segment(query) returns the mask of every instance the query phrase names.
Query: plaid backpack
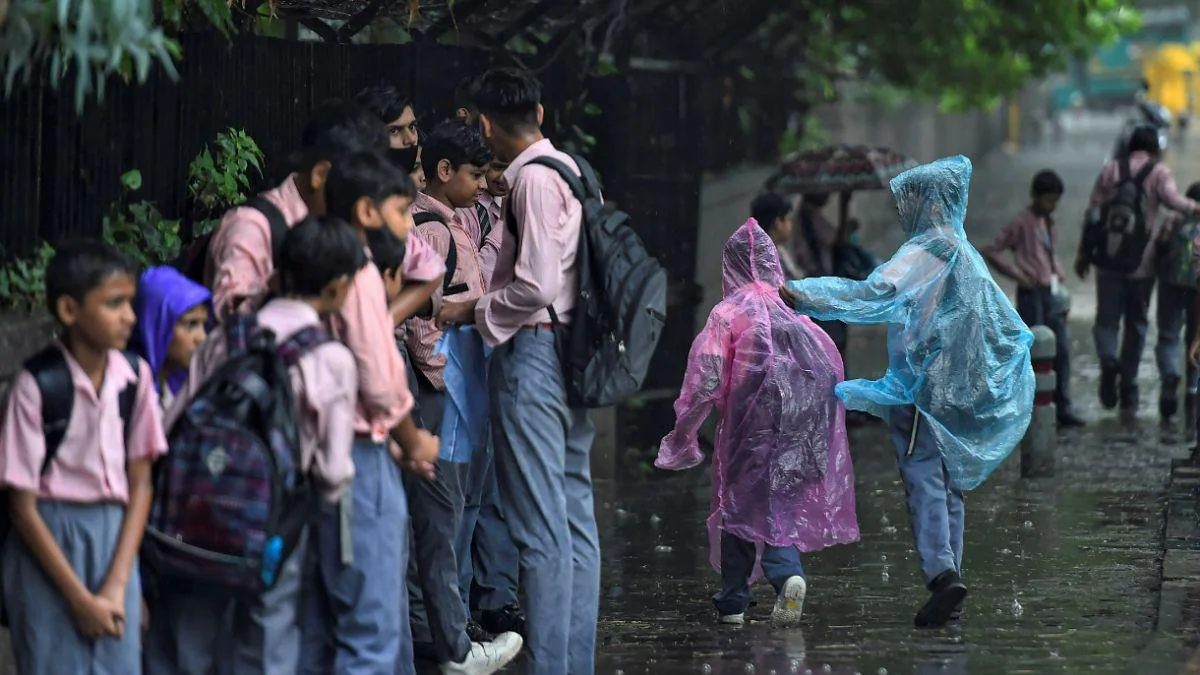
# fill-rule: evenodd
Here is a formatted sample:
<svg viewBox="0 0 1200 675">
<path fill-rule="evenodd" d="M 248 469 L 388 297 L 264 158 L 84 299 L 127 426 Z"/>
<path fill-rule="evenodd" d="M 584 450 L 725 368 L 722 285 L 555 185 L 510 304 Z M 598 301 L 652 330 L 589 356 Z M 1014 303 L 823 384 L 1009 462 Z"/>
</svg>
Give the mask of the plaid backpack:
<svg viewBox="0 0 1200 675">
<path fill-rule="evenodd" d="M 142 550 L 142 559 L 159 578 L 201 582 L 255 595 L 275 584 L 279 570 L 314 517 L 318 502 L 311 480 L 302 468 L 295 399 L 288 370 L 302 355 L 331 339 L 322 327 L 307 327 L 276 346 L 274 334 L 258 327 L 254 316 L 229 323 L 226 333 L 228 359 L 203 384 L 168 434 L 170 452 L 156 466 L 154 498 Z"/>
</svg>

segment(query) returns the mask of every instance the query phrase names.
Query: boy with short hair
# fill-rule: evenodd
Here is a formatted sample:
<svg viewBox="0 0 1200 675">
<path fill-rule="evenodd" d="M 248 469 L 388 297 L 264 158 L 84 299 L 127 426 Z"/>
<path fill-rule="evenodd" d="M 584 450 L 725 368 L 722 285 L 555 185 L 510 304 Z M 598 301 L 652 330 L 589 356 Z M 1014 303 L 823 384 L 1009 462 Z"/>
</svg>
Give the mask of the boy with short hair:
<svg viewBox="0 0 1200 675">
<path fill-rule="evenodd" d="M 300 149 L 295 158 L 296 169 L 277 187 L 226 213 L 207 245 L 204 283 L 213 290 L 213 308 L 218 321 L 230 312 L 247 313 L 252 312 L 267 291 L 274 267 L 273 256 L 283 245 L 271 233 L 292 226 L 310 214 L 321 216 L 326 213 L 325 184 L 332 164 L 339 155 L 366 150 L 387 148 L 387 136 L 382 125 L 370 112 L 355 103 L 330 99 L 314 109 L 303 132 Z"/>
<path fill-rule="evenodd" d="M 418 125 L 412 101 L 394 86 L 385 84 L 364 88 L 356 97 L 357 102 L 372 112 L 387 127 L 388 147 L 396 149 L 409 148 L 417 145 L 419 140 Z"/>
<path fill-rule="evenodd" d="M 1058 424 L 1064 427 L 1084 426 L 1084 422 L 1073 411 L 1070 396 L 1070 361 L 1067 313 L 1069 294 L 1065 286 L 1065 273 L 1055 249 L 1057 234 L 1053 215 L 1064 191 L 1064 185 L 1058 174 L 1050 170 L 1043 170 L 1035 174 L 1031 184 L 1031 204 L 1019 212 L 990 244 L 980 248 L 980 252 L 988 262 L 1002 274 L 1018 283 L 1016 309 L 1028 326 L 1043 325 L 1051 329 L 1056 339 L 1056 357 L 1054 365 L 1057 384 L 1055 394 Z"/>
<path fill-rule="evenodd" d="M 152 497 L 151 464 L 168 449 L 154 392 L 154 376 L 146 362 L 124 350 L 136 323 L 132 305 L 136 287 L 136 267 L 124 256 L 98 241 L 86 241 L 60 246 L 46 273 L 46 305 L 62 329 L 62 337 L 26 363 L 11 388 L 0 433 L 0 484 L 7 489 L 8 508 L 0 571 L 16 666 L 21 673 L 141 673 L 139 549 Z"/>
<path fill-rule="evenodd" d="M 491 410 L 499 492 L 511 531 L 520 551 L 522 582 L 528 602 L 530 672 L 537 675 L 593 672 L 600 582 L 600 556 L 588 459 L 595 431 L 585 409 L 570 406 L 549 310 L 565 323 L 570 323 L 578 289 L 579 264 L 576 258 L 583 219 L 581 204 L 555 170 L 531 162 L 535 157 L 549 156 L 579 171 L 570 156 L 557 150 L 542 132 L 541 84 L 531 73 L 513 68 L 501 68 L 481 76 L 475 95 L 483 137 L 499 159 L 510 163 L 504 174 L 512 206 L 508 211 L 510 233 L 499 256 L 489 292 L 477 300 L 445 304 L 438 318 L 443 325 L 474 323 L 487 345 L 495 348 L 490 363 Z M 516 381 L 541 383 L 535 387 L 516 387 Z"/>
<path fill-rule="evenodd" d="M 216 586 L 163 583 L 152 605 L 154 615 L 145 662 L 148 673 L 252 672 L 296 673 L 300 656 L 300 602 L 306 545 L 302 543 L 289 555 L 272 587 L 252 600 L 233 597 L 226 590 Z M 257 328 L 272 333 L 278 346 L 307 329 L 320 328 L 322 319 L 341 309 L 355 274 L 368 262 L 360 241 L 341 219 L 307 217 L 289 231 L 279 261 L 279 295 L 256 312 Z M 343 343 L 331 340 L 305 350 L 288 369 L 296 409 L 295 418 L 302 460 L 301 471 L 311 474 L 325 504 L 336 504 L 344 487 L 351 483 L 356 469 L 351 458 L 358 379 L 354 357 Z M 168 428 L 185 413 L 202 387 L 228 360 L 229 348 L 224 331 L 217 331 L 194 357 L 187 382 L 167 416 Z M 301 538 L 312 542 L 311 534 Z"/>
<path fill-rule="evenodd" d="M 412 403 L 402 361 L 393 341 L 394 322 L 388 308 L 384 281 L 377 267 L 370 262 L 356 274 L 343 307 L 331 317 L 333 331 L 353 352 L 358 369 L 358 402 L 354 425 L 355 438 L 352 453 L 357 476 L 349 496 L 343 496 L 341 508 L 323 513 L 317 527 L 320 579 L 307 612 L 304 673 L 413 672 L 406 594 L 400 580 L 408 558 L 408 511 L 399 465 L 431 478 L 438 451 L 438 438 L 416 426 L 410 414 Z M 331 214 L 350 222 L 364 247 L 367 243 L 365 230 L 387 227 L 399 238 L 406 239 L 412 222 L 409 210 L 414 193 L 410 178 L 377 153 L 360 153 L 339 158 L 330 174 L 326 198 Z"/>
<path fill-rule="evenodd" d="M 414 640 L 419 643 L 431 642 L 433 654 L 443 673 L 491 673 L 516 657 L 523 641 L 519 635 L 508 631 L 487 642 L 482 634 L 470 635 L 466 610 L 461 601 L 455 545 L 464 506 L 464 486 L 473 454 L 485 452 L 487 420 L 470 420 L 466 428 L 444 440 L 436 479 L 426 482 L 405 478 L 416 544 L 417 593 L 413 593 Z M 475 204 L 477 193 L 484 188 L 484 170 L 492 159 L 477 130 L 461 121 L 445 121 L 425 138 L 423 155 L 428 185 L 426 192 L 418 195 L 414 209 L 417 221 L 416 236 L 425 240 L 454 267 L 444 289 L 447 300 L 468 301 L 482 296 L 486 289 L 478 260 L 478 233 L 469 232 L 460 214 Z M 433 432 L 442 429 L 447 407 L 465 411 L 470 403 L 459 398 L 466 392 L 448 387 L 443 375 L 449 358 L 437 349 L 444 332 L 430 320 L 413 319 L 410 323 L 407 345 L 418 375 L 422 425 Z M 475 349 L 482 355 L 482 343 L 464 339 L 452 341 L 454 348 Z M 467 374 L 478 389 L 486 388 L 486 373 L 480 372 Z"/>
</svg>

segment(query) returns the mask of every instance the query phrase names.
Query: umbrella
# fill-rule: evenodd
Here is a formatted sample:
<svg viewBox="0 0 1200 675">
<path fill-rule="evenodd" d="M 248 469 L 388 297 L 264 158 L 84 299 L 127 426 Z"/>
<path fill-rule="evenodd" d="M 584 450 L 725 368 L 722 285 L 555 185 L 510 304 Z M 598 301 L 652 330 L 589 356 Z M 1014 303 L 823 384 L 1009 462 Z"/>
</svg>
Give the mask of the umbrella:
<svg viewBox="0 0 1200 675">
<path fill-rule="evenodd" d="M 906 170 L 918 166 L 918 162 L 889 149 L 864 146 L 838 145 L 792 155 L 785 159 L 781 168 L 765 183 L 768 190 L 787 194 L 804 193 L 823 193 L 885 189 L 892 178 Z"/>
</svg>

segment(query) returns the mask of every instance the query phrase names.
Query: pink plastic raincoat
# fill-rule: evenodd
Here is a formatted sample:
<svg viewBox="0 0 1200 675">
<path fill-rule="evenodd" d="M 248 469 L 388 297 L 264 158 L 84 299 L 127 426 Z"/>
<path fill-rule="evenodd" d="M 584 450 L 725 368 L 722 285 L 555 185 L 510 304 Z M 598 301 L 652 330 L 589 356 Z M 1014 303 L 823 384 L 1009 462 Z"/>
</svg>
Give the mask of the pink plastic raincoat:
<svg viewBox="0 0 1200 675">
<path fill-rule="evenodd" d="M 834 343 L 811 320 L 790 310 L 779 297 L 778 288 L 784 281 L 775 245 L 752 218 L 731 236 L 724 248 L 723 276 L 724 298 L 711 312 L 706 326 L 693 343 L 683 386 L 674 407 L 677 417 L 676 428 L 661 441 L 656 467 L 675 471 L 699 465 L 703 459 L 696 434 L 714 404 L 719 417 L 713 465 L 713 504 L 709 524 L 711 560 L 718 567 L 721 531 L 761 544 L 798 547 L 803 553 L 858 540 L 853 470 L 848 449 L 843 406 L 834 393 L 834 386 L 843 380 L 843 364 Z"/>
</svg>

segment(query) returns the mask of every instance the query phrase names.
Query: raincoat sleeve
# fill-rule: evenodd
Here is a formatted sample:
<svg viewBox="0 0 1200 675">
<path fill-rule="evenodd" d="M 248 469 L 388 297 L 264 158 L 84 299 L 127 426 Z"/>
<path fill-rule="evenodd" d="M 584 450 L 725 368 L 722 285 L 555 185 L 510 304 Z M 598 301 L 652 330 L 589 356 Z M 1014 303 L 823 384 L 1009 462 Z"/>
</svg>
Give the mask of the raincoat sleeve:
<svg viewBox="0 0 1200 675">
<path fill-rule="evenodd" d="M 724 376 L 732 342 L 729 321 L 717 307 L 691 347 L 683 385 L 674 406 L 676 417 L 676 427 L 662 439 L 655 467 L 667 470 L 682 470 L 698 466 L 704 459 L 698 443 L 698 432 L 724 388 Z"/>
<path fill-rule="evenodd" d="M 877 324 L 892 321 L 896 307 L 899 288 L 915 282 L 917 277 L 933 273 L 931 257 L 918 246 L 906 243 L 893 258 L 879 267 L 864 282 L 834 277 L 823 277 L 788 282 L 788 287 L 800 298 L 798 312 L 821 321 L 839 321 L 856 324 Z"/>
</svg>

